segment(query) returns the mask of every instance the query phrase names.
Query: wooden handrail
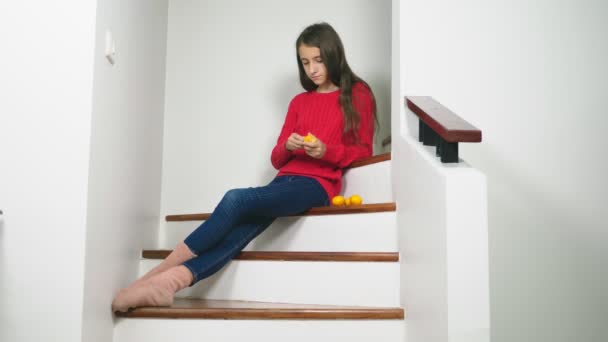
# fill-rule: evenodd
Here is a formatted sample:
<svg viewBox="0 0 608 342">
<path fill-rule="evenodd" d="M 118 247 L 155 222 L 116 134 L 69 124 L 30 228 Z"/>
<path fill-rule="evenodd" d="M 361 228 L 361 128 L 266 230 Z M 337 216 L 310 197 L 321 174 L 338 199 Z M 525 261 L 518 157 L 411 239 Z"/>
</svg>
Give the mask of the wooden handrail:
<svg viewBox="0 0 608 342">
<path fill-rule="evenodd" d="M 481 131 L 469 123 L 429 96 L 406 96 L 406 103 L 409 109 L 420 118 L 420 120 L 429 126 L 440 136 L 448 142 L 482 142 L 482 136 Z"/>
<path fill-rule="evenodd" d="M 419 118 L 419 141 L 428 146 L 437 146 L 436 154 L 441 157 L 441 161 L 445 163 L 458 162 L 458 142 L 482 142 L 482 132 L 477 128 L 463 119 L 429 96 L 405 96 L 405 105 Z"/>
</svg>

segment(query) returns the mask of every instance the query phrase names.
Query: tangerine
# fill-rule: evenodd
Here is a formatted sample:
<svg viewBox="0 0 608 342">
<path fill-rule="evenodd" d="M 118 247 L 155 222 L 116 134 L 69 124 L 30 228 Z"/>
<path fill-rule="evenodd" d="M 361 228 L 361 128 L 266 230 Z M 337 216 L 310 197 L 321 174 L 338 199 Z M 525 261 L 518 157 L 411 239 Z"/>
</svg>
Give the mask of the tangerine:
<svg viewBox="0 0 608 342">
<path fill-rule="evenodd" d="M 363 201 L 361 196 L 357 195 L 353 195 L 348 199 L 350 199 L 350 203 L 353 205 L 361 205 Z"/>
<path fill-rule="evenodd" d="M 350 206 L 351 204 L 351 198 L 345 198 L 345 204 L 346 206 Z"/>
<path fill-rule="evenodd" d="M 343 206 L 345 203 L 345 198 L 343 196 L 339 196 L 339 195 L 332 198 L 332 204 L 336 206 Z"/>
</svg>

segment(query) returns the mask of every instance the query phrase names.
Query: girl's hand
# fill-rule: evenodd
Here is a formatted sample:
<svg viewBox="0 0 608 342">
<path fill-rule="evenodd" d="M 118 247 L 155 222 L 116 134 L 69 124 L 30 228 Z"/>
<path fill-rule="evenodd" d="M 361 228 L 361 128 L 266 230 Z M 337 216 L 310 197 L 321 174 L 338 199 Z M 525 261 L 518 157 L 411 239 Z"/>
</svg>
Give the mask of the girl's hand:
<svg viewBox="0 0 608 342">
<path fill-rule="evenodd" d="M 289 137 L 285 145 L 286 149 L 291 152 L 295 150 L 303 147 L 304 138 L 298 134 L 296 133 L 292 133 Z"/>
<path fill-rule="evenodd" d="M 307 142 L 305 140 L 302 144 L 305 150 L 306 154 L 314 158 L 319 159 L 323 157 L 326 151 L 326 145 L 319 139 L 313 136 L 316 139 L 315 142 Z M 308 133 L 311 135 L 313 134 Z"/>
</svg>

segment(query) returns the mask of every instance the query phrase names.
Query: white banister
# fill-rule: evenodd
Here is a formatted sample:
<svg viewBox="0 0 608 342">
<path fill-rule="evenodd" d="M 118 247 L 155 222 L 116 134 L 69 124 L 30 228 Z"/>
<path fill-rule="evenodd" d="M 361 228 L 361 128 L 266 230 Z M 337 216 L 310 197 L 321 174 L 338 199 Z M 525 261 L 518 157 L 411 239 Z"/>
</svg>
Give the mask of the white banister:
<svg viewBox="0 0 608 342">
<path fill-rule="evenodd" d="M 463 161 L 456 164 L 442 164 L 436 156 L 434 147 L 424 146 L 405 129 L 392 141 L 392 180 L 397 209 L 397 223 L 399 227 L 399 248 L 401 255 L 401 304 L 409 313 L 405 323 L 406 341 L 448 342 L 461 341 L 486 342 L 490 340 L 490 329 L 486 178 L 483 174 Z M 405 115 L 414 115 L 406 109 Z"/>
</svg>

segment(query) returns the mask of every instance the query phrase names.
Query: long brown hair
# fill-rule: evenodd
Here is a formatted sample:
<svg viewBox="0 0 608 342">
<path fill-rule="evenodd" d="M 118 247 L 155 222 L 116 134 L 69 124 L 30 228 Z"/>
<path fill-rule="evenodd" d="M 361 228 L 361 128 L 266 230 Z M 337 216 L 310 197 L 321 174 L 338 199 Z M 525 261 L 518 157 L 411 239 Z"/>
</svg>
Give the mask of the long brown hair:
<svg viewBox="0 0 608 342">
<path fill-rule="evenodd" d="M 375 98 L 371 89 L 367 83 L 353 73 L 346 60 L 343 44 L 337 33 L 329 24 L 323 22 L 311 25 L 304 29 L 296 41 L 296 55 L 299 72 L 300 81 L 304 89 L 308 91 L 316 90 L 318 86 L 307 76 L 301 61 L 299 57 L 298 50 L 302 44 L 319 48 L 322 60 L 327 70 L 328 76 L 332 83 L 339 86 L 341 94 L 339 100 L 343 113 L 345 126 L 344 127 L 344 135 L 352 131 L 356 141 L 358 138 L 357 133 L 360 122 L 360 115 L 353 106 L 352 95 L 352 87 L 356 82 L 360 82 L 369 90 L 372 103 L 372 112 L 377 129 L 378 123 Z"/>
</svg>

